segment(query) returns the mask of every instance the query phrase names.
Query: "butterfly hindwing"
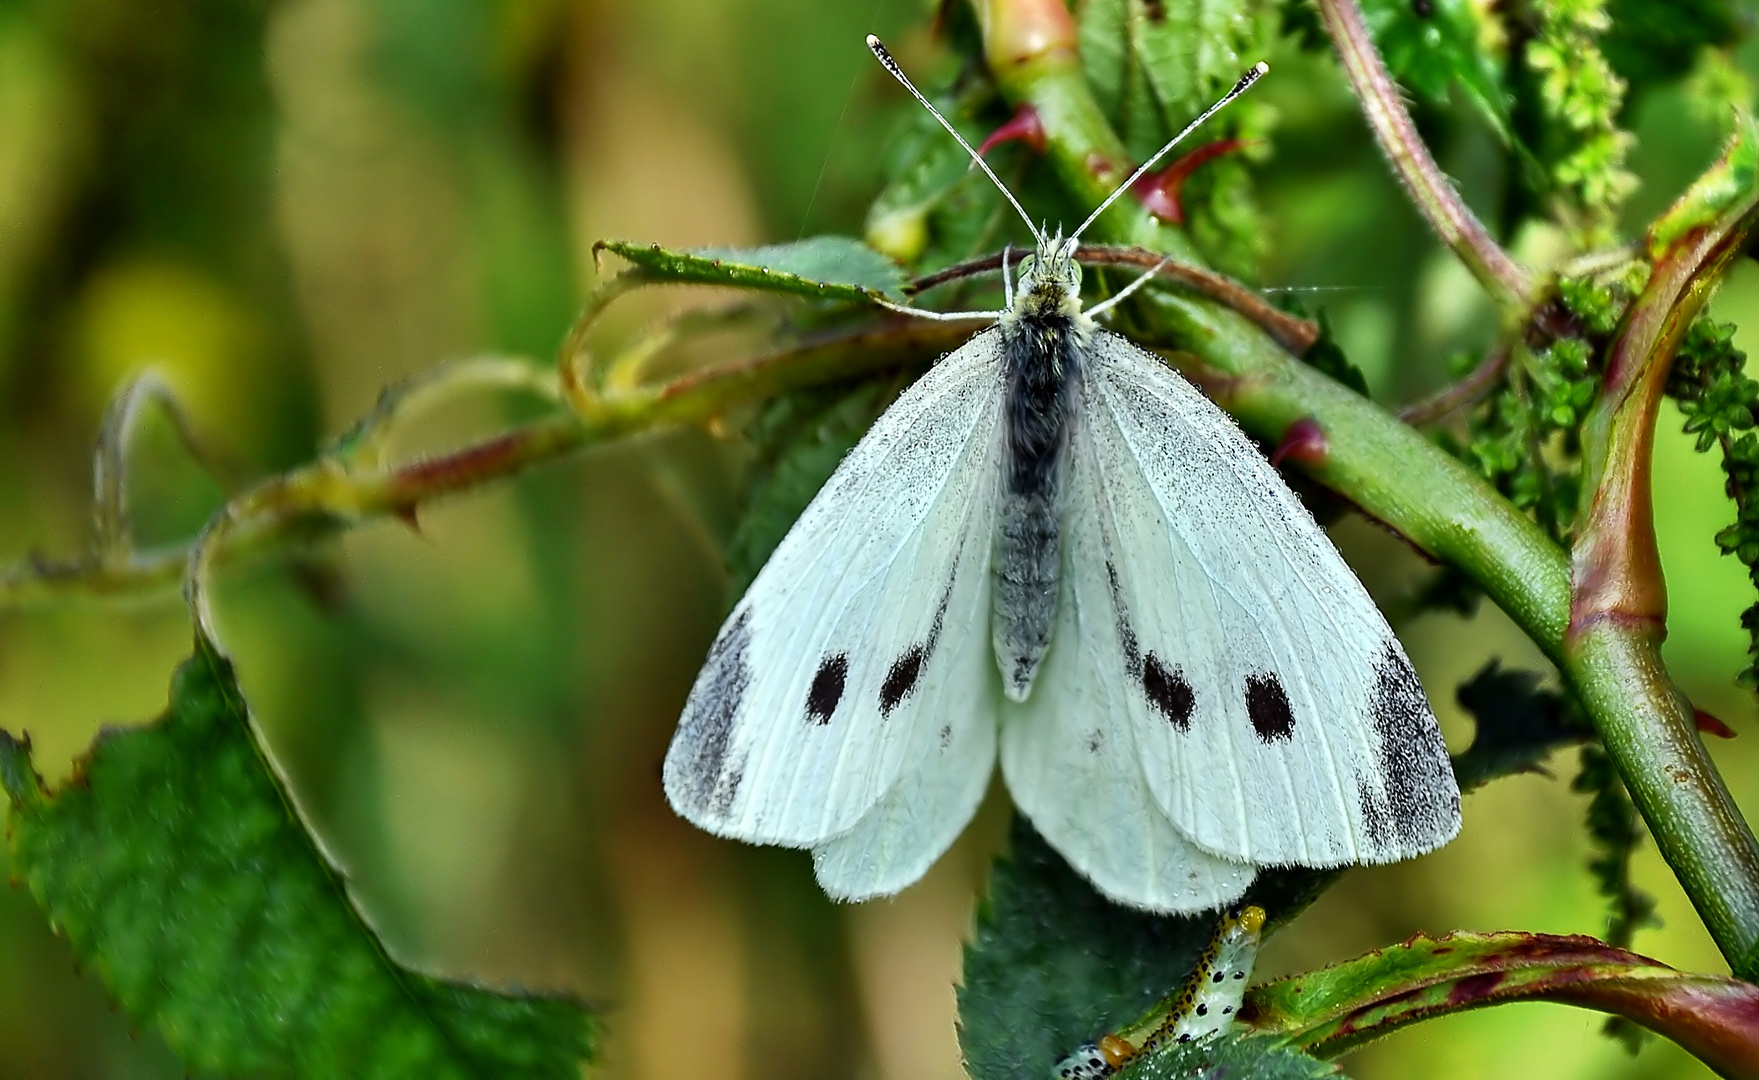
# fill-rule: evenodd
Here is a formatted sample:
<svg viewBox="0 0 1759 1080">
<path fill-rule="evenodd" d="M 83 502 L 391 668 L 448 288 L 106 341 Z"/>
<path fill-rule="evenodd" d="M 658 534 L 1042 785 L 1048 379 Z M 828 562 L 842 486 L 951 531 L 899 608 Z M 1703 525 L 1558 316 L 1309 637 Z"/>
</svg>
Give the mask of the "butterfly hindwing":
<svg viewBox="0 0 1759 1080">
<path fill-rule="evenodd" d="M 973 509 L 982 517 L 968 526 L 946 615 L 941 668 L 920 687 L 914 707 L 889 722 L 911 725 L 904 766 L 891 788 L 852 828 L 813 848 L 815 873 L 827 895 L 851 901 L 892 894 L 919 879 L 954 841 L 977 810 L 995 767 L 997 718 L 995 711 L 999 678 L 987 634 L 981 632 L 989 625 L 991 528 L 987 500 L 973 500 Z"/>
<path fill-rule="evenodd" d="M 1106 541 L 1101 532 L 1102 494 L 1094 480 L 1096 466 L 1091 447 L 1077 433 L 1068 462 L 1065 499 L 1064 573 L 1050 648 L 1027 701 L 1004 703 L 1000 760 L 1016 804 L 1051 845 L 1104 894 L 1129 906 L 1165 912 L 1184 912 L 1217 908 L 1238 899 L 1253 879 L 1256 867 L 1207 853 L 1194 844 L 1159 807 L 1145 771 L 1149 764 L 1130 718 L 1137 689 L 1125 675 L 1119 629 L 1106 570 Z"/>
<path fill-rule="evenodd" d="M 905 776 L 918 776 L 925 766 L 919 726 L 959 716 L 994 727 L 994 706 L 988 695 L 994 660 L 966 644 L 988 636 L 968 621 L 987 617 L 987 557 L 999 441 L 1000 373 L 995 332 L 985 332 L 945 358 L 905 392 L 845 459 L 766 563 L 720 632 L 688 699 L 664 768 L 667 797 L 683 816 L 711 832 L 760 843 L 815 847 L 858 826 Z M 979 739 L 961 739 L 959 762 L 986 777 L 993 763 Z M 897 828 L 868 824 L 895 840 Z"/>
<path fill-rule="evenodd" d="M 1180 829 L 1208 852 L 1261 864 L 1328 866 L 1399 859 L 1430 850 L 1451 838 L 1459 828 L 1459 798 L 1439 730 L 1405 654 L 1366 591 L 1286 484 L 1225 414 L 1157 359 L 1118 335 L 1095 329 L 1082 388 L 1076 440 L 1093 454 L 1105 567 L 1124 672 L 1133 689 L 1125 703 L 1156 802 Z"/>
</svg>

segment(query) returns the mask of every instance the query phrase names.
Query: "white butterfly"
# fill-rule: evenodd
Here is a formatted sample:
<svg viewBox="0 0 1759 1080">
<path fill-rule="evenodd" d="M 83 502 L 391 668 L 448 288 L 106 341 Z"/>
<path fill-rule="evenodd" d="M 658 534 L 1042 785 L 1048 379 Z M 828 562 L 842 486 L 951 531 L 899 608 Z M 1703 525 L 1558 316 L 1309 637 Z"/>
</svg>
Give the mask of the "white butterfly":
<svg viewBox="0 0 1759 1080">
<path fill-rule="evenodd" d="M 722 628 L 690 695 L 664 767 L 666 793 L 677 812 L 708 831 L 752 842 L 813 849 L 817 878 L 830 896 L 851 901 L 894 893 L 917 880 L 971 820 L 999 757 L 1016 806 L 1069 862 L 1109 898 L 1138 908 L 1177 913 L 1218 907 L 1241 897 L 1261 865 L 1327 867 L 1404 859 L 1444 844 L 1459 830 L 1459 796 L 1442 737 L 1409 661 L 1368 594 L 1297 499 L 1229 417 L 1158 359 L 1092 319 L 1147 279 L 1083 313 L 1074 240 L 1035 231 L 1039 247 L 1024 265 L 995 324 L 937 363 L 876 422 L 793 526 Z M 1262 63 L 1179 135 L 1180 139 L 1267 70 Z M 927 105 L 872 36 L 874 54 Z"/>
</svg>

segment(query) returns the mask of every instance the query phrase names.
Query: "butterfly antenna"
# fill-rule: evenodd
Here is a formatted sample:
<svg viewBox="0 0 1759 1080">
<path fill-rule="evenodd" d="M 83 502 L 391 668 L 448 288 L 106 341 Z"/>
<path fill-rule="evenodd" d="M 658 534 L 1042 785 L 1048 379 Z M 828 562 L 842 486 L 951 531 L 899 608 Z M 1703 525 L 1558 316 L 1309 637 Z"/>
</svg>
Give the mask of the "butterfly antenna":
<svg viewBox="0 0 1759 1080">
<path fill-rule="evenodd" d="M 953 137 L 970 156 L 975 164 L 987 175 L 1017 212 L 1032 233 L 1036 242 L 1043 244 L 1043 232 L 1033 225 L 1031 220 L 1013 194 L 988 165 L 955 128 L 913 84 L 877 36 L 869 34 L 866 39 L 867 45 L 884 68 L 913 95 L 919 102 Z M 1239 92 L 1242 87 L 1236 87 L 1235 94 Z"/>
<path fill-rule="evenodd" d="M 1101 203 L 1069 238 L 1069 246 L 1115 201 L 1125 192 L 1131 189 L 1140 178 L 1147 173 L 1174 147 L 1212 116 L 1244 93 L 1269 70 L 1267 63 L 1260 61 L 1244 74 L 1230 90 L 1189 123 L 1136 170 Z"/>
</svg>

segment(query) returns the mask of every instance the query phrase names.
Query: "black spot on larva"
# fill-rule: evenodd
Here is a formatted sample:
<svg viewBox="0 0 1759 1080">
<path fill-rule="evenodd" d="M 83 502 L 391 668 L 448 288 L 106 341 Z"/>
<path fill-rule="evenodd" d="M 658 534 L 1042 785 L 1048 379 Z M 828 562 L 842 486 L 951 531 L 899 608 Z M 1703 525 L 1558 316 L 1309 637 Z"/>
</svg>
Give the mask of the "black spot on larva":
<svg viewBox="0 0 1759 1080">
<path fill-rule="evenodd" d="M 880 689 L 880 708 L 883 716 L 888 716 L 914 689 L 920 676 L 926 656 L 923 646 L 913 646 L 892 664 Z"/>
<path fill-rule="evenodd" d="M 1158 656 L 1150 652 L 1142 662 L 1142 686 L 1149 701 L 1163 716 L 1182 732 L 1188 731 L 1195 703 L 1194 692 L 1180 669 L 1176 668 L 1169 671 Z"/>
<path fill-rule="evenodd" d="M 1375 665 L 1375 681 L 1370 701 L 1370 717 L 1380 742 L 1380 762 L 1386 807 L 1404 853 L 1426 850 L 1454 833 L 1459 815 L 1459 795 L 1446 749 L 1414 670 L 1395 643 L 1389 639 Z"/>
<path fill-rule="evenodd" d="M 824 657 L 809 688 L 806 706 L 808 719 L 820 725 L 827 724 L 835 711 L 845 690 L 848 668 L 848 658 L 846 652 Z"/>
<path fill-rule="evenodd" d="M 742 768 L 726 768 L 732 727 L 751 682 L 752 672 L 748 657 L 751 637 L 749 609 L 736 612 L 716 639 L 688 699 L 679 727 L 680 744 L 685 748 L 683 785 L 687 790 L 676 793 L 697 807 L 730 807 L 743 775 Z"/>
<path fill-rule="evenodd" d="M 1228 1015 L 1232 1014 L 1234 1010 L 1233 1006 L 1227 1006 L 1223 1008 L 1222 1013 L 1224 1015 Z"/>
<path fill-rule="evenodd" d="M 1264 743 L 1289 739 L 1293 732 L 1294 719 L 1288 697 L 1275 673 L 1256 673 L 1247 677 L 1245 687 L 1245 697 L 1249 718 L 1258 737 Z"/>
<path fill-rule="evenodd" d="M 1214 975 L 1212 981 L 1215 983 L 1219 983 L 1223 982 L 1225 976 L 1223 972 L 1218 971 Z"/>
<path fill-rule="evenodd" d="M 1201 1016 L 1206 1016 L 1208 1013 L 1208 1007 L 1206 1003 L 1199 1003 L 1196 1007 L 1196 1015 Z"/>
<path fill-rule="evenodd" d="M 1182 1043 L 1190 1041 L 1192 1036 L 1189 1032 L 1180 1034 L 1178 1041 Z"/>
<path fill-rule="evenodd" d="M 1241 980 L 1245 978 L 1245 972 L 1235 972 L 1232 977 L 1236 980 Z"/>
</svg>

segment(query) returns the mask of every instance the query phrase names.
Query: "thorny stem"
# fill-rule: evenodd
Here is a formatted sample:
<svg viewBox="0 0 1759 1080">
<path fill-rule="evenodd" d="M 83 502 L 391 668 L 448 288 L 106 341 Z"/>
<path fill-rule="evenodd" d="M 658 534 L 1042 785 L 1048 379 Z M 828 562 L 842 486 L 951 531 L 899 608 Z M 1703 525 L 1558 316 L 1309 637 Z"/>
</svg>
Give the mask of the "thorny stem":
<svg viewBox="0 0 1759 1080">
<path fill-rule="evenodd" d="M 1528 274 L 1500 247 L 1465 203 L 1424 145 L 1374 44 L 1355 0 L 1317 0 L 1321 14 L 1373 133 L 1416 206 L 1437 234 L 1504 309 L 1525 310 L 1535 300 L 1535 288 Z"/>
<path fill-rule="evenodd" d="M 108 565 L 126 563 L 132 556 L 132 522 L 129 506 L 128 458 L 140 419 L 149 405 L 163 409 L 185 449 L 222 484 L 230 487 L 232 470 L 199 435 L 167 383 L 151 370 L 135 378 L 114 399 L 103 422 L 93 462 L 93 527 L 91 560 Z"/>
<path fill-rule="evenodd" d="M 958 344 L 973 329 L 969 324 L 892 320 L 815 338 L 736 365 L 689 374 L 667 385 L 596 397 L 591 417 L 556 414 L 438 456 L 385 468 L 364 448 L 381 446 L 407 401 L 392 393 L 331 455 L 250 488 L 225 506 L 201 555 L 200 567 L 207 568 L 298 542 L 310 543 L 375 518 L 394 516 L 410 519 L 419 507 L 563 457 L 580 449 L 655 428 L 706 423 L 739 406 L 791 390 L 884 367 L 926 361 Z M 121 596 L 170 589 L 183 579 L 195 549 L 193 544 L 103 561 L 88 558 L 59 564 L 33 559 L 0 575 L 0 610 L 75 594 Z M 457 377 L 450 384 L 436 376 L 416 383 L 427 400 L 445 390 L 488 385 L 547 385 L 537 364 L 525 363 L 533 378 L 497 377 L 484 365 L 466 364 L 440 369 Z"/>
<path fill-rule="evenodd" d="M 1429 397 L 1401 408 L 1398 413 L 1399 419 L 1410 426 L 1420 428 L 1441 420 L 1456 410 L 1473 405 L 1492 391 L 1505 375 L 1513 349 L 1510 344 L 1505 343 L 1491 350 L 1477 367 L 1463 379 L 1440 390 Z"/>
<path fill-rule="evenodd" d="M 1751 130 L 1746 128 L 1722 160 L 1700 179 L 1651 232 L 1652 273 L 1611 347 L 1601 393 L 1583 427 L 1584 486 L 1573 555 L 1571 616 L 1563 664 L 1660 848 L 1738 976 L 1759 977 L 1759 845 L 1702 744 L 1691 703 L 1674 687 L 1659 657 L 1665 631 L 1666 595 L 1653 521 L 1651 461 L 1655 425 L 1674 353 L 1717 282 L 1759 224 L 1759 195 Z"/>
</svg>

